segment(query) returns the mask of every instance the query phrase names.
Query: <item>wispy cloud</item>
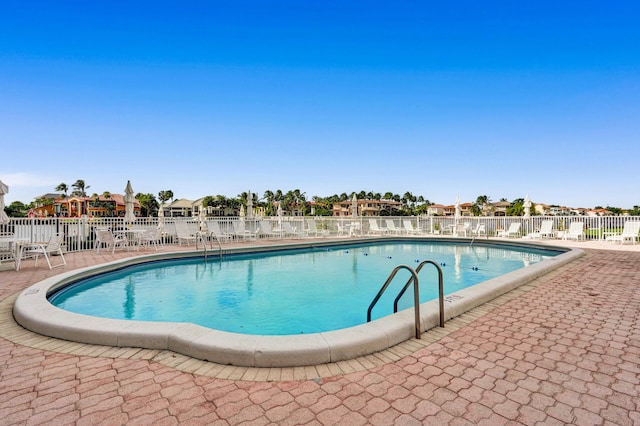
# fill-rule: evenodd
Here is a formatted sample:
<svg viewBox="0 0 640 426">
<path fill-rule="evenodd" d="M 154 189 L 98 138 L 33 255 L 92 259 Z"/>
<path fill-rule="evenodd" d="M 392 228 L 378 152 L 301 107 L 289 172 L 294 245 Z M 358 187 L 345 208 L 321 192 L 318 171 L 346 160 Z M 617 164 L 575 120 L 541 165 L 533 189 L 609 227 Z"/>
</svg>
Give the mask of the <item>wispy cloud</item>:
<svg viewBox="0 0 640 426">
<path fill-rule="evenodd" d="M 34 198 L 48 192 L 53 192 L 55 187 L 64 180 L 58 177 L 42 175 L 37 173 L 22 172 L 12 173 L 0 174 L 0 180 L 9 187 L 9 192 L 5 197 L 5 202 L 10 203 L 13 201 L 20 201 L 26 203 L 33 202 Z"/>
<path fill-rule="evenodd" d="M 60 178 L 56 178 L 49 176 L 44 176 L 39 174 L 26 172 L 20 172 L 18 173 L 1 174 L 0 178 L 3 182 L 11 187 L 38 187 L 38 188 L 55 186 L 61 182 Z"/>
</svg>

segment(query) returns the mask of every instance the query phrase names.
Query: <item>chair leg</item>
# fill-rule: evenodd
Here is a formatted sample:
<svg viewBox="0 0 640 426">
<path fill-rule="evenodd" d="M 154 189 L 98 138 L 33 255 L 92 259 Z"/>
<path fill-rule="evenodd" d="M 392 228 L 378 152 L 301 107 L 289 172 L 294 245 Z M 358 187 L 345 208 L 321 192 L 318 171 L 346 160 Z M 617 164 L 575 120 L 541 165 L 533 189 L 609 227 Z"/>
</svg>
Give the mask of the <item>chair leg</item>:
<svg viewBox="0 0 640 426">
<path fill-rule="evenodd" d="M 50 270 L 52 269 L 52 265 L 51 265 L 49 257 L 46 251 L 43 254 L 43 255 L 45 258 L 47 262 L 48 266 Z"/>
</svg>

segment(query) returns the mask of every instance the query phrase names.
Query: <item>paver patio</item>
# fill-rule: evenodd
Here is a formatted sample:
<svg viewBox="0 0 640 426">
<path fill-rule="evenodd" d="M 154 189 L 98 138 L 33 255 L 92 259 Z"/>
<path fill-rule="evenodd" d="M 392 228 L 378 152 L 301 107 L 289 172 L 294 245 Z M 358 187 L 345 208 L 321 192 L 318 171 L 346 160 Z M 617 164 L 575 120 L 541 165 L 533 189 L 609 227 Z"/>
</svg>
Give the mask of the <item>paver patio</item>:
<svg viewBox="0 0 640 426">
<path fill-rule="evenodd" d="M 258 424 L 386 425 L 453 424 L 495 425 L 510 424 L 610 424 L 627 425 L 640 424 L 640 248 L 626 246 L 619 250 L 586 249 L 585 257 L 447 323 L 446 328 L 427 331 L 421 340 L 414 339 L 389 350 L 351 361 L 319 366 L 275 369 L 254 369 L 220 365 L 194 360 L 171 352 L 83 345 L 39 336 L 22 329 L 11 318 L 11 303 L 18 291 L 52 274 L 131 255 L 133 253 L 99 254 L 88 252 L 67 254 L 68 267 L 51 271 L 27 262 L 22 271 L 0 271 L 0 424 L 112 424 Z"/>
</svg>

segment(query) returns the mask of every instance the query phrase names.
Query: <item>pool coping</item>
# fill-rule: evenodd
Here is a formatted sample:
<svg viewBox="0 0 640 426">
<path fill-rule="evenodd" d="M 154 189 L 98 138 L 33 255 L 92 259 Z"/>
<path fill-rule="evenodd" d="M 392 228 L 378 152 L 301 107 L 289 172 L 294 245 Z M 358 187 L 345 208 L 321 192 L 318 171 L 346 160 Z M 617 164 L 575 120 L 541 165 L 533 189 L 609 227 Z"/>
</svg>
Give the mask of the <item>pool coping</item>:
<svg viewBox="0 0 640 426">
<path fill-rule="evenodd" d="M 188 323 L 167 323 L 106 319 L 68 312 L 54 306 L 47 301 L 47 295 L 59 288 L 79 279 L 140 263 L 166 259 L 203 256 L 200 250 L 149 254 L 74 270 L 41 281 L 23 290 L 17 297 L 13 310 L 15 320 L 25 328 L 43 335 L 83 343 L 123 347 L 169 350 L 198 359 L 224 364 L 248 367 L 288 367 L 324 364 L 352 359 L 387 349 L 415 336 L 413 308 L 368 323 L 346 329 L 319 333 L 287 336 L 266 336 L 246 335 L 215 330 Z M 452 293 L 445 298 L 445 319 L 449 320 L 539 277 L 585 254 L 582 250 L 504 240 L 478 240 L 474 243 L 480 245 L 525 247 L 565 252 L 554 257 Z M 401 241 L 449 242 L 463 244 L 472 240 L 414 237 L 384 237 L 324 242 L 305 242 L 226 249 L 225 254 L 238 254 L 306 248 L 340 246 L 347 244 Z M 438 299 L 420 305 L 422 332 L 439 325 Z"/>
</svg>

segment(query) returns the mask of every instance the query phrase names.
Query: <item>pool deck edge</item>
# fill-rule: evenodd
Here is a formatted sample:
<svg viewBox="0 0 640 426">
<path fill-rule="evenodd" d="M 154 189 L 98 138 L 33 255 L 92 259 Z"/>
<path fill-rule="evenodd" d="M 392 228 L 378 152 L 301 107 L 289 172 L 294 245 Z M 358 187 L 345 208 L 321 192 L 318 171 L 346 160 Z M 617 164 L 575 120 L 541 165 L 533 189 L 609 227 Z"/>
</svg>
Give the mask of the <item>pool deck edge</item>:
<svg viewBox="0 0 640 426">
<path fill-rule="evenodd" d="M 55 307 L 47 301 L 47 295 L 53 289 L 87 274 L 96 268 L 80 268 L 39 282 L 21 292 L 16 299 L 13 310 L 14 319 L 25 328 L 43 335 L 83 343 L 121 347 L 132 347 L 173 351 L 191 357 L 223 364 L 250 367 L 284 367 L 316 365 L 344 361 L 382 351 L 414 337 L 413 313 L 411 309 L 397 314 L 344 330 L 293 336 L 255 336 L 224 332 L 185 323 L 158 323 L 105 319 L 71 313 Z M 449 295 L 445 302 L 445 318 L 449 320 L 576 259 L 585 253 L 579 249 L 573 249 L 557 256 Z M 423 332 L 438 325 L 438 309 L 436 300 L 421 304 L 421 326 Z M 147 255 L 99 265 L 99 270 L 117 269 L 134 263 L 167 257 L 176 253 L 167 253 L 160 255 Z M 181 252 L 181 257 L 192 256 L 197 252 Z M 294 243 L 285 247 L 296 247 L 308 245 Z"/>
</svg>

